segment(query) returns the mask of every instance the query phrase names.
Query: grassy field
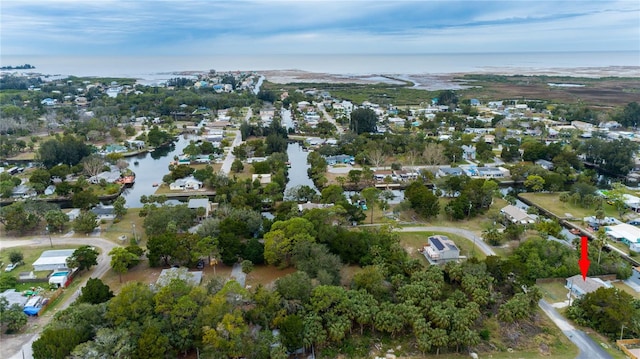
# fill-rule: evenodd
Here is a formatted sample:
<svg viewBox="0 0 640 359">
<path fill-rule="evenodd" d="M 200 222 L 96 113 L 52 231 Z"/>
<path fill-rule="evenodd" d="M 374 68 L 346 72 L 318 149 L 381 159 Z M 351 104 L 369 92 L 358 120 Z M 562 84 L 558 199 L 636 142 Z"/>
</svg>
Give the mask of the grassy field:
<svg viewBox="0 0 640 359">
<path fill-rule="evenodd" d="M 595 215 L 595 208 L 584 208 L 578 205 L 574 205 L 571 201 L 567 202 L 561 202 L 559 199 L 559 193 L 522 193 L 520 196 L 545 209 L 559 217 L 573 217 L 581 220 L 582 218 Z M 605 215 L 609 217 L 619 217 L 618 213 L 613 206 L 605 203 L 604 207 Z"/>
<path fill-rule="evenodd" d="M 135 234 L 140 244 L 146 242 L 146 236 L 143 225 L 144 221 L 144 218 L 139 216 L 140 208 L 130 208 L 124 216 L 119 221 L 115 222 L 109 221 L 105 224 L 101 224 L 101 236 L 112 241 L 112 242 L 123 245 L 129 245 L 129 240 L 133 238 L 134 227 L 135 225 Z M 120 240 L 121 236 L 126 236 L 126 240 Z"/>
<path fill-rule="evenodd" d="M 568 290 L 564 286 L 564 281 L 558 280 L 560 281 L 549 283 L 542 283 L 537 286 L 542 290 L 543 298 L 550 303 L 561 302 L 567 300 Z"/>
</svg>

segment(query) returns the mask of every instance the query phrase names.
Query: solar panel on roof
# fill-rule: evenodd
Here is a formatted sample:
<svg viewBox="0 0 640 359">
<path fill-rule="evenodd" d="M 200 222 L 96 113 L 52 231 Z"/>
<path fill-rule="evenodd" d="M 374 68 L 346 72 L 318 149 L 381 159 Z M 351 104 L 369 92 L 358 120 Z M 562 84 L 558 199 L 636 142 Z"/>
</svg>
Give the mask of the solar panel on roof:
<svg viewBox="0 0 640 359">
<path fill-rule="evenodd" d="M 439 239 L 435 237 L 432 237 L 430 238 L 434 246 L 440 251 L 444 249 L 444 245 L 442 243 Z"/>
</svg>

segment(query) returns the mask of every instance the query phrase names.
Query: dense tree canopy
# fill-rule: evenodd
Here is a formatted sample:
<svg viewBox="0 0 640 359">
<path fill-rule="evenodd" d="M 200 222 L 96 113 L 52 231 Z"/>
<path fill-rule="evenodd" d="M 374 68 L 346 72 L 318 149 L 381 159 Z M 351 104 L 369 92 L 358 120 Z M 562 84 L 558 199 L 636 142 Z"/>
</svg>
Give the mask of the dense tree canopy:
<svg viewBox="0 0 640 359">
<path fill-rule="evenodd" d="M 360 108 L 351 112 L 350 123 L 350 130 L 357 134 L 368 133 L 375 133 L 377 130 L 377 116 L 375 112 L 371 109 L 367 108 Z"/>
</svg>

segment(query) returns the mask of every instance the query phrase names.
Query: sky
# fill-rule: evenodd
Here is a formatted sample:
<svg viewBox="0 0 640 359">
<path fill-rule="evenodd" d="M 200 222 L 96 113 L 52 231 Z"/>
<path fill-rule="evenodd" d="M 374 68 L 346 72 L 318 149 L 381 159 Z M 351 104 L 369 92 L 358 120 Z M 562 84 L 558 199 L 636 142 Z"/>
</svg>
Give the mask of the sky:
<svg viewBox="0 0 640 359">
<path fill-rule="evenodd" d="M 341 1 L 273 0 L 251 1 L 219 0 L 202 1 L 182 0 L 1 0 L 0 5 L 0 52 L 4 55 L 119 55 L 220 54 L 400 54 L 589 51 L 640 51 L 640 0 L 607 0 L 539 1 L 521 0 L 499 1 L 430 1 L 381 1 L 361 0 Z"/>
</svg>

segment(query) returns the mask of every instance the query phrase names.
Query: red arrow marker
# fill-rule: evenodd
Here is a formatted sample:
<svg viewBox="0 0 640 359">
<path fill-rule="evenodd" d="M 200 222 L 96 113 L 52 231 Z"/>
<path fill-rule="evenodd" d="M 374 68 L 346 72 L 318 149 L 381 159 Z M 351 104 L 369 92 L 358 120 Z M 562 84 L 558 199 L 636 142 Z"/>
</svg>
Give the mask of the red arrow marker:
<svg viewBox="0 0 640 359">
<path fill-rule="evenodd" d="M 586 236 L 582 236 L 581 239 L 581 257 L 578 262 L 581 272 L 583 279 L 583 281 L 586 281 L 586 278 L 588 270 L 590 265 L 590 261 L 588 258 L 588 240 Z"/>
</svg>

